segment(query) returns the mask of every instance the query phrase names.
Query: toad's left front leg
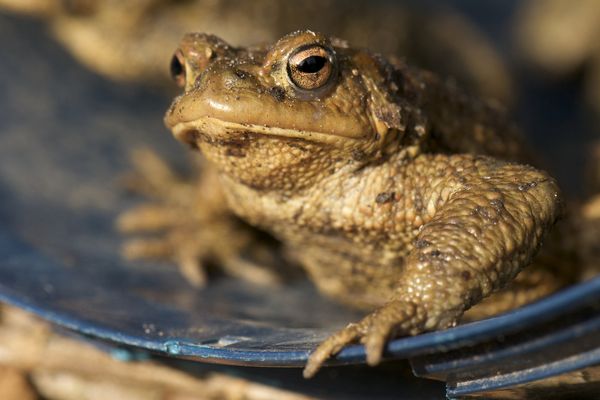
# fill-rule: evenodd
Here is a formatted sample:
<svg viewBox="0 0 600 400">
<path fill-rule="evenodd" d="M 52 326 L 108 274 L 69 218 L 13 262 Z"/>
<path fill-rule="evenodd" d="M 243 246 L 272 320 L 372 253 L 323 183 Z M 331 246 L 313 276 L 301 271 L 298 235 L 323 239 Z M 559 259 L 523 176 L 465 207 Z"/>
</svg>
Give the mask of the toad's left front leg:
<svg viewBox="0 0 600 400">
<path fill-rule="evenodd" d="M 324 341 L 311 355 L 304 372 L 305 377 L 313 376 L 325 360 L 349 343 L 359 341 L 365 344 L 368 363 L 372 365 L 379 363 L 385 343 L 391 336 L 412 335 L 426 331 L 446 328 L 454 325 L 465 310 L 508 283 L 532 260 L 545 234 L 555 222 L 560 212 L 559 192 L 554 180 L 542 172 L 529 167 L 512 164 L 500 164 L 488 158 L 473 159 L 469 168 L 457 167 L 450 156 L 448 168 L 454 171 L 439 189 L 434 189 L 430 195 L 428 210 L 433 216 L 421 227 L 390 301 L 357 323 L 349 325 Z"/>
</svg>

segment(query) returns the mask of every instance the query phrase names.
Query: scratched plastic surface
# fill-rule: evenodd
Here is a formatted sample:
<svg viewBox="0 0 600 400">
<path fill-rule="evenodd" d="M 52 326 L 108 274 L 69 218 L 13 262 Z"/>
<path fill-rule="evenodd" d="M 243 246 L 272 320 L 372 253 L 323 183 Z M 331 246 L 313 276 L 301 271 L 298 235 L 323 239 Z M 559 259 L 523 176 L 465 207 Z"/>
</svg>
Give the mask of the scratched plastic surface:
<svg viewBox="0 0 600 400">
<path fill-rule="evenodd" d="M 110 85 L 77 66 L 53 44 L 40 45 L 36 37 L 24 35 L 17 41 L 2 41 L 3 60 L 0 64 L 0 228 L 0 299 L 28 309 L 56 323 L 89 336 L 174 356 L 227 364 L 273 366 L 302 366 L 312 348 L 335 329 L 357 318 L 357 314 L 321 298 L 308 282 L 267 290 L 232 279 L 220 278 L 202 292 L 192 288 L 169 265 L 128 263 L 119 256 L 120 237 L 112 228 L 115 215 L 138 201 L 127 196 L 117 185 L 117 177 L 128 168 L 127 157 L 131 149 L 142 144 L 151 145 L 176 163 L 183 164 L 177 158 L 181 151 L 162 126 L 161 116 L 168 103 L 162 95 L 137 88 Z M 445 331 L 395 340 L 388 347 L 387 358 L 408 358 L 465 346 L 529 327 L 598 300 L 600 281 L 594 281 L 529 307 L 498 318 Z M 363 362 L 364 354 L 360 345 L 344 349 L 334 362 L 343 363 Z M 9 37 L 22 34 L 16 24 L 3 23 L 0 15 L 0 36 Z"/>
</svg>

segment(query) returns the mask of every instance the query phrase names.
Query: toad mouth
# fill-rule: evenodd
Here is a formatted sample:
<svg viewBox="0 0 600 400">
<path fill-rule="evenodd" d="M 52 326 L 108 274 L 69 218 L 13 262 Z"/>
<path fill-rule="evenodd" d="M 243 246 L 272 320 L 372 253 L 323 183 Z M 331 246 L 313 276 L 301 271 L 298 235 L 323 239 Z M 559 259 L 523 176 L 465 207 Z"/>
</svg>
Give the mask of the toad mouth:
<svg viewBox="0 0 600 400">
<path fill-rule="evenodd" d="M 209 142 L 220 142 L 238 138 L 242 135 L 246 135 L 250 134 L 280 138 L 298 139 L 327 144 L 334 144 L 339 143 L 340 138 L 353 141 L 361 139 L 360 138 L 343 136 L 330 133 L 275 127 L 264 125 L 232 122 L 209 116 L 204 116 L 192 121 L 180 122 L 171 127 L 173 134 L 177 140 L 187 143 L 195 147 L 198 140 L 203 140 Z"/>
</svg>

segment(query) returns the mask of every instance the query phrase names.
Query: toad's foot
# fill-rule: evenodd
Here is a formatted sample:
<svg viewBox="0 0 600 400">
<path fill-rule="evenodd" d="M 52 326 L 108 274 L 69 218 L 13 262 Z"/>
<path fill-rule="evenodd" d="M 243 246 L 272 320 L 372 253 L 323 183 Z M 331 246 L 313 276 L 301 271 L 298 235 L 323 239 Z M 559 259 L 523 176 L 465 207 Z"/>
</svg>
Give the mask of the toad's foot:
<svg viewBox="0 0 600 400">
<path fill-rule="evenodd" d="M 239 271 L 231 274 L 260 283 L 274 283 L 274 278 L 263 269 L 257 267 L 255 273 L 242 274 L 251 270 L 252 264 L 240 259 L 240 255 L 252 242 L 251 232 L 247 232 L 232 219 L 206 219 L 190 217 L 183 209 L 159 205 L 142 205 L 121 215 L 118 221 L 118 227 L 122 232 L 130 234 L 146 234 L 143 236 L 127 240 L 123 247 L 123 255 L 129 259 L 161 259 L 175 262 L 186 279 L 195 286 L 202 286 L 207 282 L 206 265 L 211 262 L 218 264 L 228 271 Z"/>
<path fill-rule="evenodd" d="M 152 202 L 137 207 L 122 214 L 117 221 L 118 228 L 123 233 L 142 236 L 127 240 L 123 248 L 123 255 L 129 259 L 161 259 L 175 262 L 189 282 L 197 286 L 203 286 L 207 279 L 205 266 L 209 263 L 218 265 L 230 275 L 259 284 L 275 284 L 281 282 L 281 277 L 258 262 L 249 261 L 258 260 L 271 264 L 271 252 L 266 249 L 269 245 L 258 239 L 256 232 L 231 214 L 227 209 L 214 174 L 205 168 L 198 180 L 187 181 L 179 177 L 155 154 L 148 150 L 138 150 L 132 157 L 137 171 L 126 182 L 132 190 L 152 198 Z"/>
<path fill-rule="evenodd" d="M 402 301 L 392 301 L 369 315 L 357 323 L 352 323 L 328 338 L 322 343 L 317 348 L 310 356 L 303 373 L 305 378 L 309 378 L 315 375 L 327 359 L 336 354 L 345 346 L 352 343 L 359 342 L 364 344 L 368 365 L 375 365 L 380 362 L 385 344 L 390 337 L 405 335 L 412 335 L 423 332 L 426 320 L 425 311 L 412 302 Z"/>
</svg>

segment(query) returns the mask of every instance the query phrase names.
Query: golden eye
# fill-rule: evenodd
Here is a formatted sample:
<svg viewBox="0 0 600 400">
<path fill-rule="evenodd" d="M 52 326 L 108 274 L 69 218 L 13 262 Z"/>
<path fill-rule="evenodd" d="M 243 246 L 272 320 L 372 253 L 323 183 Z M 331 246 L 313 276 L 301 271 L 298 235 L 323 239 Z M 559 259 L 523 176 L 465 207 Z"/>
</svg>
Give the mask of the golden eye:
<svg viewBox="0 0 600 400">
<path fill-rule="evenodd" d="M 185 61 L 182 53 L 178 50 L 173 56 L 171 60 L 170 67 L 170 73 L 172 78 L 176 83 L 180 87 L 184 87 L 186 83 L 186 74 Z"/>
<path fill-rule="evenodd" d="M 288 58 L 288 75 L 292 83 L 301 89 L 310 90 L 320 88 L 329 82 L 334 73 L 334 60 L 332 51 L 317 45 L 313 45 L 309 47 L 303 47 L 299 49 Z"/>
</svg>

